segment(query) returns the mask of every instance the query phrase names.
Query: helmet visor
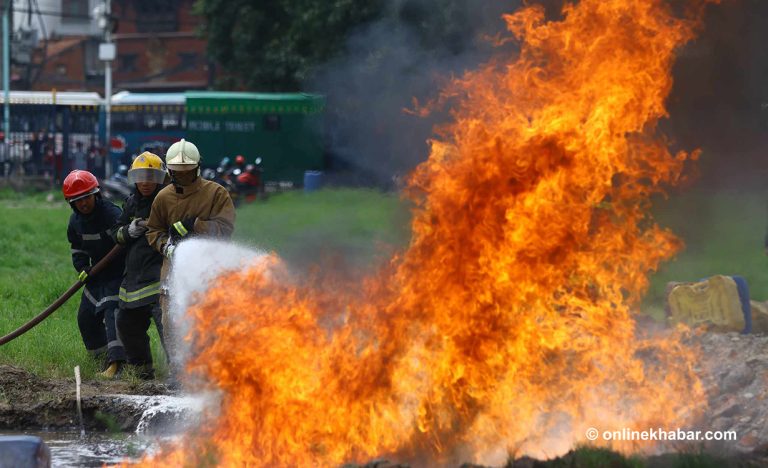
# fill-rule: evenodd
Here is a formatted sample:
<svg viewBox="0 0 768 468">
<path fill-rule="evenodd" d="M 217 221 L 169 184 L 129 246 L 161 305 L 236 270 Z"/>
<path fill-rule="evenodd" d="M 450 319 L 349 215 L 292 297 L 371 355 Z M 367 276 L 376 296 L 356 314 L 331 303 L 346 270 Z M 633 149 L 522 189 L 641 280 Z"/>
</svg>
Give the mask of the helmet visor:
<svg viewBox="0 0 768 468">
<path fill-rule="evenodd" d="M 166 174 L 162 170 L 150 168 L 138 168 L 128 171 L 128 179 L 129 183 L 133 184 L 147 182 L 155 183 L 159 184 L 163 183 Z"/>
<path fill-rule="evenodd" d="M 101 190 L 97 187 L 93 189 L 81 194 L 72 197 L 67 199 L 67 202 L 71 204 L 72 203 L 76 202 L 76 201 L 97 193 Z"/>
</svg>

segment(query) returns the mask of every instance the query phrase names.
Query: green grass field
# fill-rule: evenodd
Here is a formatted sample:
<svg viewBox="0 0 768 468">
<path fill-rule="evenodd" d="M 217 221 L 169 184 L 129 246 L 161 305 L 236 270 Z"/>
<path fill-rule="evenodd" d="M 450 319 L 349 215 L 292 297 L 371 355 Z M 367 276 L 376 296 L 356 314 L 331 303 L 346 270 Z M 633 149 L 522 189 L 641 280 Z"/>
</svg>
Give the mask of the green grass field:
<svg viewBox="0 0 768 468">
<path fill-rule="evenodd" d="M 238 209 L 235 238 L 239 242 L 276 252 L 295 264 L 304 265 L 323 260 L 323 256 L 339 254 L 354 268 L 364 268 L 387 256 L 390 251 L 407 244 L 409 211 L 405 203 L 395 195 L 373 191 L 339 189 L 306 194 L 299 191 L 272 196 L 269 200 L 245 205 Z M 766 224 L 766 205 L 763 193 L 718 192 L 693 191 L 677 195 L 655 207 L 656 218 L 683 238 L 688 246 L 675 259 L 663 265 L 651 279 L 651 286 L 641 309 L 659 319 L 663 318 L 663 295 L 666 282 L 694 280 L 715 274 L 740 274 L 748 280 L 753 299 L 768 300 L 768 259 L 762 251 Z M 0 237 L 3 247 L 0 251 L 0 334 L 5 335 L 41 311 L 76 280 L 65 235 L 70 210 L 55 192 L 46 202 L 46 194 L 25 196 L 0 191 Z M 15 364 L 44 376 L 70 376 L 75 365 L 81 365 L 85 377 L 93 376 L 97 366 L 86 355 L 76 324 L 79 293 L 58 311 L 27 334 L 0 348 L 0 363 Z M 156 362 L 163 361 L 154 326 L 151 333 Z"/>
<path fill-rule="evenodd" d="M 347 255 L 352 265 L 362 267 L 377 260 L 377 252 L 390 250 L 406 242 L 408 212 L 396 196 L 365 190 L 335 190 L 312 193 L 294 192 L 271 197 L 268 201 L 244 205 L 238 209 L 235 239 L 240 242 L 276 252 L 287 259 L 302 263 L 320 259 L 321 253 L 331 251 Z M 4 335 L 20 326 L 44 309 L 76 281 L 76 273 L 71 265 L 70 248 L 66 238 L 66 229 L 71 210 L 61 199 L 59 192 L 51 195 L 52 202 L 45 201 L 47 194 L 25 196 L 6 191 L 0 193 L 0 237 L 3 247 L 0 251 L 0 335 Z M 99 370 L 97 363 L 88 358 L 79 334 L 76 317 L 80 296 L 79 292 L 61 308 L 31 331 L 0 348 L 0 363 L 17 365 L 42 376 L 59 377 L 71 376 L 76 365 L 80 365 L 85 379 Z M 150 333 L 155 361 L 162 376 L 164 370 L 162 352 L 153 326 Z"/>
<path fill-rule="evenodd" d="M 764 240 L 768 218 L 768 198 L 763 191 L 751 191 L 723 190 L 715 192 L 700 189 L 673 195 L 668 201 L 658 202 L 654 210 L 656 218 L 660 225 L 667 227 L 683 239 L 686 248 L 669 262 L 662 264 L 658 272 L 652 276 L 650 288 L 643 304 L 644 310 L 658 318 L 662 316 L 665 286 L 668 281 L 693 281 L 717 274 L 744 276 L 749 284 L 751 298 L 760 301 L 768 300 L 768 258 L 764 250 Z"/>
</svg>

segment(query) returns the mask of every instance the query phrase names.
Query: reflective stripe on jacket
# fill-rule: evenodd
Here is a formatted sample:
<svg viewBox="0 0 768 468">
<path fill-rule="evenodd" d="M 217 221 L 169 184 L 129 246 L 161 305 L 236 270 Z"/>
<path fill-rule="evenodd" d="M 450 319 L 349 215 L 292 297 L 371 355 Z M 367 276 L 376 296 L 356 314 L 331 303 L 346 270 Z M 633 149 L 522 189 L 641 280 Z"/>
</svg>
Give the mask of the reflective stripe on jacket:
<svg viewBox="0 0 768 468">
<path fill-rule="evenodd" d="M 171 184 L 163 188 L 158 194 L 153 202 L 148 224 L 147 240 L 156 251 L 161 252 L 169 239 L 169 230 L 173 224 L 191 217 L 197 217 L 194 227 L 194 235 L 217 238 L 229 239 L 234 231 L 235 211 L 233 203 L 226 189 L 217 183 L 198 177 L 192 184 L 182 187 Z M 167 260 L 163 265 L 162 278 L 167 272 Z"/>
<path fill-rule="evenodd" d="M 76 211 L 70 216 L 67 232 L 67 236 L 71 246 L 72 262 L 76 271 L 81 272 L 87 267 L 93 266 L 107 254 L 115 245 L 112 235 L 111 229 L 121 214 L 121 209 L 112 203 L 97 196 L 94 210 L 88 216 Z M 124 266 L 124 254 L 121 253 L 110 262 L 100 274 L 94 277 L 91 281 L 100 282 L 122 277 Z"/>
<path fill-rule="evenodd" d="M 145 197 L 136 190 L 129 196 L 123 207 L 123 212 L 112 231 L 114 240 L 118 243 L 126 246 L 126 251 L 125 271 L 119 294 L 121 307 L 130 309 L 141 307 L 158 301 L 160 283 L 160 274 L 163 261 L 163 257 L 150 246 L 145 235 L 135 238 L 131 238 L 128 232 L 129 225 L 135 218 L 148 219 L 153 201 L 161 186 L 152 195 Z"/>
</svg>

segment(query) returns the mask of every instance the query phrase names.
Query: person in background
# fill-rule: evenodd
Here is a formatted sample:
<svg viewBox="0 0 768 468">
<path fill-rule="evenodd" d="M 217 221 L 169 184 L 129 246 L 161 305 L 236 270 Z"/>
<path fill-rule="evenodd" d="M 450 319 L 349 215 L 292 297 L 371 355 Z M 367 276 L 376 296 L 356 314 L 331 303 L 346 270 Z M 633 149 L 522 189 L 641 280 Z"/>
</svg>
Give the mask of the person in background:
<svg viewBox="0 0 768 468">
<path fill-rule="evenodd" d="M 26 142 L 29 148 L 30 154 L 30 160 L 29 160 L 27 173 L 31 175 L 40 175 L 42 171 L 43 153 L 42 141 L 38 134 L 33 132 L 30 139 Z"/>
<path fill-rule="evenodd" d="M 147 333 L 153 318 L 162 342 L 163 334 L 159 297 L 160 291 L 160 273 L 164 257 L 150 246 L 145 235 L 147 231 L 146 225 L 154 199 L 165 184 L 166 176 L 164 165 L 160 157 L 150 152 L 144 152 L 134 160 L 127 176 L 134 189 L 124 204 L 123 212 L 113 230 L 113 238 L 116 243 L 126 246 L 125 272 L 119 291 L 119 310 L 117 318 L 118 335 L 125 347 L 128 365 L 134 367 L 138 377 L 145 380 L 154 379 L 154 370 L 149 337 Z"/>
<path fill-rule="evenodd" d="M 118 291 L 121 283 L 124 266 L 124 255 L 120 254 L 107 265 L 99 274 L 92 277 L 89 274 L 92 267 L 110 252 L 115 245 L 110 231 L 122 213 L 120 208 L 101 197 L 99 184 L 96 178 L 89 171 L 73 170 L 64 180 L 62 189 L 64 197 L 73 210 L 66 233 L 71 247 L 72 262 L 80 280 L 85 283 L 77 316 L 81 336 L 88 352 L 96 358 L 105 357 L 105 370 L 100 374 L 111 379 L 119 373 L 126 358 L 123 346 L 117 335 L 116 316 L 118 304 Z"/>
<path fill-rule="evenodd" d="M 71 154 L 72 165 L 72 169 L 88 170 L 88 162 L 86 152 L 84 151 L 83 142 L 76 142 L 76 147 L 75 151 Z"/>
<path fill-rule="evenodd" d="M 0 176 L 8 178 L 11 174 L 11 168 L 12 166 L 10 156 L 9 148 L 7 143 L 5 140 L 5 134 L 2 132 L 0 132 Z"/>
<path fill-rule="evenodd" d="M 94 174 L 98 177 L 103 179 L 105 176 L 105 168 L 103 155 L 101 153 L 98 144 L 94 142 L 88 149 L 88 153 L 89 167 L 91 167 Z"/>
<path fill-rule="evenodd" d="M 233 233 L 235 218 L 235 209 L 229 194 L 220 184 L 200 178 L 200 167 L 201 157 L 196 145 L 182 139 L 170 146 L 166 154 L 166 167 L 172 183 L 160 191 L 153 202 L 147 226 L 147 240 L 154 249 L 165 257 L 161 272 L 162 282 L 166 280 L 175 247 L 183 240 L 198 236 L 225 239 L 229 239 Z M 173 328 L 169 315 L 167 296 L 161 295 L 162 320 L 166 346 L 170 351 L 171 359 L 171 380 L 173 381 L 180 365 L 179 356 L 174 356 L 173 343 Z"/>
</svg>

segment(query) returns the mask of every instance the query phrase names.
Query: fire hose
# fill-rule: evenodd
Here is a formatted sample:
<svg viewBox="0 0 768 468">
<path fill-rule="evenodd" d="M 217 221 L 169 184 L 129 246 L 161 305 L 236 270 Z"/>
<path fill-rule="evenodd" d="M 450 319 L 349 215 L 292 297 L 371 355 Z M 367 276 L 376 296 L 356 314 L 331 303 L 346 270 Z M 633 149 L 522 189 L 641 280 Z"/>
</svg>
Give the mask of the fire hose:
<svg viewBox="0 0 768 468">
<path fill-rule="evenodd" d="M 65 292 L 42 312 L 26 323 L 14 331 L 0 338 L 0 346 L 4 345 L 9 342 L 25 333 L 37 325 L 49 316 L 60 307 L 76 292 L 85 284 L 86 281 L 78 280 Z M 108 253 L 91 268 L 88 276 L 98 275 L 107 265 L 124 247 L 120 245 L 116 245 Z"/>
</svg>

